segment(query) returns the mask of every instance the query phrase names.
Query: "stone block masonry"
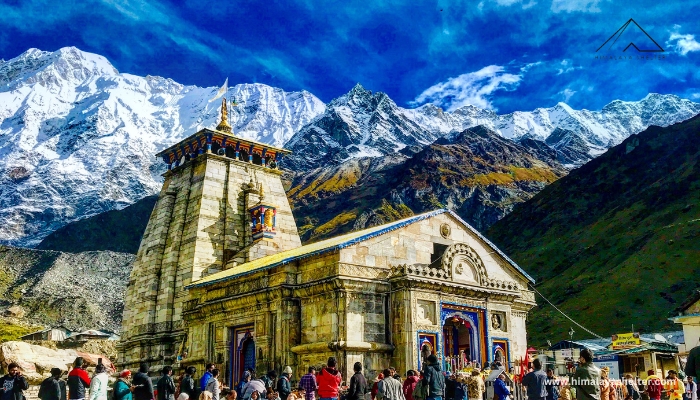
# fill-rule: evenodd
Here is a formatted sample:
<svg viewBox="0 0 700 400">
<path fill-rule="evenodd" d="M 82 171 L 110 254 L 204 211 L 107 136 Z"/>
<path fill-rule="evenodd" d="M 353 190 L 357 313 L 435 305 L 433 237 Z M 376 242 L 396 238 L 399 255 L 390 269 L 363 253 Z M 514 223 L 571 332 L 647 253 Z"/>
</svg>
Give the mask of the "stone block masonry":
<svg viewBox="0 0 700 400">
<path fill-rule="evenodd" d="M 142 361 L 158 364 L 173 363 L 186 340 L 182 319 L 183 304 L 187 299 L 185 286 L 208 275 L 254 259 L 301 246 L 289 203 L 286 197 L 281 179 L 281 171 L 213 154 L 203 154 L 167 172 L 162 190 L 150 218 L 139 249 L 127 289 L 123 322 L 123 337 L 120 343 L 118 366 L 134 368 Z M 264 201 L 277 208 L 276 224 L 277 236 L 272 240 L 251 241 L 250 234 L 251 219 L 247 210 L 260 200 L 259 187 L 263 187 Z"/>
</svg>

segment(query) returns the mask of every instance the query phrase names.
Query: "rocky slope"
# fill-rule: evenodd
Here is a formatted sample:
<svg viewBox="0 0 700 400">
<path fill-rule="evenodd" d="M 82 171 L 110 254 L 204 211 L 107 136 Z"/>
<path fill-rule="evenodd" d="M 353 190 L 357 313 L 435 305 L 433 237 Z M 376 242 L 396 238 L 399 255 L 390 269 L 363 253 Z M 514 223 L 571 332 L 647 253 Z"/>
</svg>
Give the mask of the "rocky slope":
<svg viewBox="0 0 700 400">
<path fill-rule="evenodd" d="M 288 192 L 303 241 L 318 240 L 356 229 L 389 222 L 412 214 L 443 207 L 451 208 L 477 229 L 485 229 L 509 212 L 515 204 L 527 200 L 548 184 L 565 174 L 566 170 L 553 158 L 504 138 L 488 128 L 480 126 L 445 136 L 412 156 L 398 155 L 393 157 L 352 159 L 333 168 L 317 169 L 297 177 Z"/>
<path fill-rule="evenodd" d="M 117 332 L 120 330 L 124 291 L 127 285 L 134 255 L 107 251 L 71 254 L 52 251 L 34 250 L 0 246 L 0 309 L 7 309 L 15 305 L 19 305 L 33 324 L 42 324 L 47 326 L 62 324 L 71 329 L 105 329 Z"/>
<path fill-rule="evenodd" d="M 46 235 L 69 222 L 110 210 L 121 208 L 160 190 L 164 168 L 154 155 L 157 151 L 193 133 L 199 128 L 215 126 L 219 115 L 220 101 L 209 102 L 217 89 L 182 85 L 169 79 L 151 76 L 143 77 L 119 73 L 105 58 L 73 48 L 64 48 L 52 53 L 31 49 L 14 59 L 0 62 L 0 221 L 0 241 L 8 244 L 35 245 Z M 228 93 L 242 103 L 233 109 L 230 119 L 237 135 L 282 146 L 293 133 L 326 109 L 324 104 L 308 92 L 287 92 L 261 84 L 247 84 L 233 86 Z"/>
<path fill-rule="evenodd" d="M 664 128 L 654 126 L 637 135 L 633 135 L 607 152 L 545 188 L 530 200 L 515 207 L 511 213 L 493 225 L 485 234 L 537 279 L 539 290 L 568 315 L 602 336 L 629 330 L 631 325 L 644 332 L 675 328 L 667 318 L 676 307 L 700 285 L 700 176 L 700 115 L 687 121 Z M 539 298 L 540 305 L 529 316 L 530 342 L 537 345 L 549 339 L 553 342 L 566 338 L 571 323 Z M 580 337 L 591 336 L 574 327 Z"/>
</svg>

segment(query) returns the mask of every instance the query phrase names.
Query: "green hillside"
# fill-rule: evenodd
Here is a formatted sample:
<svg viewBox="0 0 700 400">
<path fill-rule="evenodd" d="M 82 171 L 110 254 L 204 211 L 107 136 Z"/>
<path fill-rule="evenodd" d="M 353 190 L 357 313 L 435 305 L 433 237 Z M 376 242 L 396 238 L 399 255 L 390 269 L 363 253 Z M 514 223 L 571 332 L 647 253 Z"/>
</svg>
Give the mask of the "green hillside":
<svg viewBox="0 0 700 400">
<path fill-rule="evenodd" d="M 700 141 L 700 117 L 667 128 L 653 127 L 626 140 L 606 153 L 548 186 L 530 200 L 515 207 L 513 212 L 492 226 L 486 235 L 537 279 L 537 288 L 562 310 L 591 330 L 603 336 L 635 329 L 643 332 L 679 328 L 667 319 L 678 305 L 700 284 Z M 528 333 L 532 344 L 542 344 L 548 339 L 554 342 L 569 337 L 566 333 L 573 324 L 538 297 L 539 306 L 530 313 Z M 591 337 L 575 325 L 575 338 Z"/>
</svg>

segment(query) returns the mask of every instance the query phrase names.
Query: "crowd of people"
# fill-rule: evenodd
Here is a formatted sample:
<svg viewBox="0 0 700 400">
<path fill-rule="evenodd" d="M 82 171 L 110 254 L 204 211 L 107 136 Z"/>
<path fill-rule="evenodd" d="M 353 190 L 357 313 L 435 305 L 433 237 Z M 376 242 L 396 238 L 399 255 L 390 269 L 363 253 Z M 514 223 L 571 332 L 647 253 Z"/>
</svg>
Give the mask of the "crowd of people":
<svg viewBox="0 0 700 400">
<path fill-rule="evenodd" d="M 659 400 L 663 399 L 674 400 L 697 400 L 697 386 L 692 375 L 688 375 L 685 382 L 678 377 L 678 373 L 673 370 L 668 371 L 668 375 L 663 379 L 657 376 L 654 370 L 647 371 L 647 378 L 643 381 L 638 379 L 631 374 L 625 374 L 623 379 L 619 381 L 612 380 L 609 376 L 609 367 L 599 368 L 593 364 L 593 354 L 587 349 L 581 350 L 577 368 L 571 379 L 558 379 L 551 368 L 545 373 L 542 369 L 541 363 L 538 358 L 533 361 L 533 370 L 524 376 L 521 383 L 526 388 L 528 400 L 570 400 L 574 397 L 578 400 Z M 497 381 L 494 385 L 494 390 L 498 395 L 500 400 L 506 400 L 510 395 L 509 390 Z"/>
<path fill-rule="evenodd" d="M 147 363 L 141 364 L 138 372 L 132 375 L 131 371 L 124 369 L 110 388 L 106 366 L 100 363 L 95 368 L 94 374 L 90 378 L 83 357 L 76 358 L 66 380 L 61 379 L 63 371 L 53 367 L 50 377 L 43 381 L 39 389 L 39 399 L 44 400 L 370 400 L 474 400 L 509 400 L 513 398 L 513 386 L 509 385 L 510 375 L 499 365 L 492 366 L 491 376 L 499 376 L 493 383 L 493 398 L 486 399 L 485 371 L 474 368 L 467 372 L 441 371 L 440 363 L 435 355 L 430 355 L 425 361 L 421 371 L 407 370 L 404 380 L 395 368 L 386 368 L 371 382 L 367 382 L 361 362 L 355 362 L 348 385 L 344 384 L 335 358 L 331 356 L 322 368 L 311 367 L 296 383 L 291 366 L 286 366 L 279 376 L 274 369 L 258 378 L 252 369 L 244 371 L 241 381 L 231 388 L 225 386 L 215 365 L 209 363 L 201 377 L 196 378 L 196 367 L 188 367 L 177 379 L 173 379 L 173 368 L 165 366 L 154 386 Z M 532 370 L 519 380 L 529 400 L 639 400 L 697 400 L 697 385 L 693 378 L 700 370 L 700 349 L 690 358 L 685 370 L 687 379 L 680 379 L 676 371 L 670 371 L 663 379 L 650 370 L 644 382 L 627 373 L 621 381 L 609 379 L 609 368 L 599 368 L 594 365 L 592 352 L 582 349 L 575 373 L 569 378 L 558 378 L 550 367 L 545 372 L 539 358 L 532 362 Z M 17 363 L 9 363 L 7 375 L 0 377 L 1 400 L 26 400 L 23 392 L 30 387 Z M 501 374 L 493 374 L 493 370 L 499 370 Z"/>
</svg>

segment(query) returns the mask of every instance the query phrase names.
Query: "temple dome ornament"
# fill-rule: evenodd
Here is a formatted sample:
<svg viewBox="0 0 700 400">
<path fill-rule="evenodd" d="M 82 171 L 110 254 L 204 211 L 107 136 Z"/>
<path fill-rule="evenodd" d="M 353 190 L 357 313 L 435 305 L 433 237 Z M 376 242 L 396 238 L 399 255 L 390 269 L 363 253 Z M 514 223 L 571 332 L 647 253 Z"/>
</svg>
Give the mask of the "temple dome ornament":
<svg viewBox="0 0 700 400">
<path fill-rule="evenodd" d="M 230 133 L 232 133 L 232 129 L 229 123 L 228 122 L 228 110 L 225 96 L 222 100 L 221 113 L 221 120 L 219 124 L 217 125 L 216 130 L 223 132 Z"/>
</svg>

